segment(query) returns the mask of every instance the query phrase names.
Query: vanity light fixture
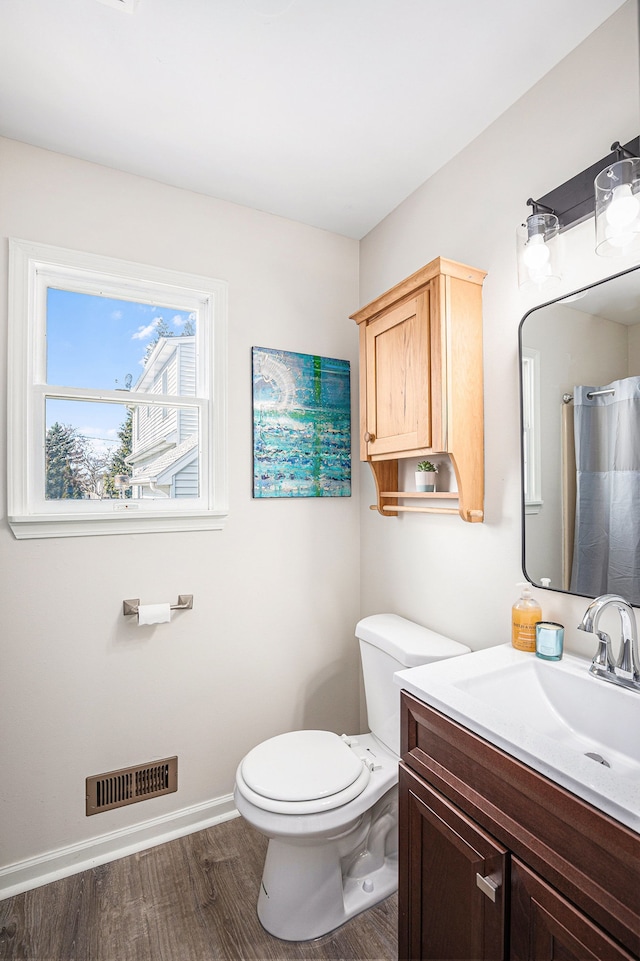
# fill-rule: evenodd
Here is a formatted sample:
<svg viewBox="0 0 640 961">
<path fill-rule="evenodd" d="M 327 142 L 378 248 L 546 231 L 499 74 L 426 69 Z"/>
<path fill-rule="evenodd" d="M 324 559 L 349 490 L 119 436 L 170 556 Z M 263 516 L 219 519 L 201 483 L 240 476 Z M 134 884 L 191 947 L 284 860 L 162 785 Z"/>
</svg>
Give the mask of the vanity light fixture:
<svg viewBox="0 0 640 961">
<path fill-rule="evenodd" d="M 523 287 L 533 285 L 540 286 L 553 279 L 559 279 L 561 275 L 559 239 L 560 225 L 558 217 L 553 209 L 530 198 L 526 204 L 531 206 L 533 211 L 524 224 L 519 227 L 517 233 L 519 286 Z"/>
<path fill-rule="evenodd" d="M 640 244 L 640 158 L 617 142 L 611 145 L 617 156 L 616 161 L 603 169 L 595 179 L 595 201 L 596 253 L 605 256 L 614 256 L 627 253 Z"/>
<path fill-rule="evenodd" d="M 596 253 L 603 255 L 625 255 L 640 247 L 640 136 L 623 145 L 619 141 L 612 144 L 610 154 L 537 200 L 530 199 L 526 202 L 534 211 L 517 230 L 518 276 L 520 286 L 541 285 L 560 277 L 560 252 L 558 235 L 596 214 Z"/>
</svg>

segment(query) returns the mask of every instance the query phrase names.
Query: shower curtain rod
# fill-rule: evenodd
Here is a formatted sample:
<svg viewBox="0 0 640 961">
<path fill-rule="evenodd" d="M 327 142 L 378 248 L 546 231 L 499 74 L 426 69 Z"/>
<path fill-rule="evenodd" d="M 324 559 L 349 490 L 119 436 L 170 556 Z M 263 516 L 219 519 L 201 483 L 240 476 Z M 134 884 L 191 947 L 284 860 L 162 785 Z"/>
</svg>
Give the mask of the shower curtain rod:
<svg viewBox="0 0 640 961">
<path fill-rule="evenodd" d="M 592 399 L 593 397 L 602 395 L 611 394 L 615 394 L 615 388 L 607 388 L 609 389 L 604 389 L 592 391 L 588 392 L 586 396 L 588 399 Z M 573 395 L 569 393 L 564 393 L 562 399 L 563 403 L 567 404 L 573 402 Z"/>
</svg>

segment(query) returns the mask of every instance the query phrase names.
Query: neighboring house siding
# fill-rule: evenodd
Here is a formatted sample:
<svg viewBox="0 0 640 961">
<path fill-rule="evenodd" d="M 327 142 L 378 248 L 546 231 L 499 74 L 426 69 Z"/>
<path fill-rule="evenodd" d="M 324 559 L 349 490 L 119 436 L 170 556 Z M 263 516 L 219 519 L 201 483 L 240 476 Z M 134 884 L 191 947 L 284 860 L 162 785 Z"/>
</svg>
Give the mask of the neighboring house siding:
<svg viewBox="0 0 640 961">
<path fill-rule="evenodd" d="M 195 348 L 193 342 L 179 344 L 179 352 L 180 356 L 179 367 L 180 372 L 179 385 L 177 392 L 181 395 L 190 396 L 195 396 L 196 390 L 196 369 Z"/>
<path fill-rule="evenodd" d="M 176 410 L 169 408 L 151 407 L 147 408 L 139 408 L 137 412 L 138 428 L 135 438 L 134 447 L 143 448 L 151 443 L 160 439 L 167 438 L 178 429 L 177 416 Z M 148 393 L 153 394 L 167 393 L 172 394 L 177 393 L 178 378 L 177 369 L 177 351 L 172 354 L 169 361 L 155 377 Z M 162 389 L 166 384 L 166 390 Z"/>
<path fill-rule="evenodd" d="M 174 481 L 174 491 L 173 496 L 182 498 L 189 497 L 198 497 L 198 463 L 196 458 L 193 462 L 176 474 Z"/>
<path fill-rule="evenodd" d="M 135 436 L 134 450 L 143 448 L 155 441 L 169 438 L 173 434 L 175 440 L 178 427 L 177 411 L 171 408 L 141 407 L 136 410 L 138 430 Z M 166 415 L 162 414 L 166 410 Z"/>
<path fill-rule="evenodd" d="M 157 393 L 179 394 L 182 393 L 179 386 L 178 363 L 178 357 L 181 352 L 177 350 L 170 361 L 161 374 L 166 375 L 166 389 L 163 390 L 162 380 L 162 376 L 156 377 L 157 385 Z"/>
<path fill-rule="evenodd" d="M 182 396 L 195 396 L 196 390 L 196 367 L 195 344 L 191 341 L 178 344 L 178 360 L 176 364 L 176 371 L 178 375 L 177 391 Z M 178 414 L 178 443 L 197 433 L 199 428 L 197 410 L 180 410 Z"/>
<path fill-rule="evenodd" d="M 177 414 L 178 443 L 195 434 L 198 435 L 198 414 L 196 410 L 190 409 L 181 409 Z"/>
<path fill-rule="evenodd" d="M 145 497 L 169 496 L 182 498 L 199 496 L 198 449 L 199 424 L 197 410 L 143 405 L 134 411 L 132 457 L 134 496 Z M 188 398 L 196 395 L 196 362 L 194 336 L 161 339 L 148 359 L 146 369 L 136 389 L 145 390 L 150 395 L 171 395 Z"/>
</svg>

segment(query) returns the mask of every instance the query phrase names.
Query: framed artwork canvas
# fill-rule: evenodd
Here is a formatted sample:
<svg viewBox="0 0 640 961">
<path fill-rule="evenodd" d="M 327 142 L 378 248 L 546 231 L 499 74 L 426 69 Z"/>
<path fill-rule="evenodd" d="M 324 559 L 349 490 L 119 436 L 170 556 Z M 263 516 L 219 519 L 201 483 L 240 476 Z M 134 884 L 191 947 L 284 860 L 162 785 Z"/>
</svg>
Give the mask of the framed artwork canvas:
<svg viewBox="0 0 640 961">
<path fill-rule="evenodd" d="M 265 348 L 253 347 L 252 352 L 253 417 L 253 496 L 257 498 L 308 497 L 334 497 L 351 496 L 350 361 Z"/>
</svg>

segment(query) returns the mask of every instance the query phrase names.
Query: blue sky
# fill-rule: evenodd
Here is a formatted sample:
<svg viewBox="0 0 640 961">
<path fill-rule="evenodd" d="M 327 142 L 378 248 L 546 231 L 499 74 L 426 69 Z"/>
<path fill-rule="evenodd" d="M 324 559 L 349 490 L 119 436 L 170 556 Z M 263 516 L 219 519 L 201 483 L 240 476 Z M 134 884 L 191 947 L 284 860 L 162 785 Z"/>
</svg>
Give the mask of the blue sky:
<svg viewBox="0 0 640 961">
<path fill-rule="evenodd" d="M 49 288 L 47 300 L 47 384 L 107 390 L 125 389 L 128 382 L 135 384 L 143 368 L 142 364 L 147 346 L 154 337 L 158 321 L 162 318 L 176 335 L 180 334 L 191 315 L 189 311 Z M 74 426 L 85 436 L 96 438 L 96 449 L 118 443 L 117 430 L 126 418 L 126 407 L 118 405 L 63 401 L 47 401 L 47 428 L 56 421 Z"/>
</svg>

